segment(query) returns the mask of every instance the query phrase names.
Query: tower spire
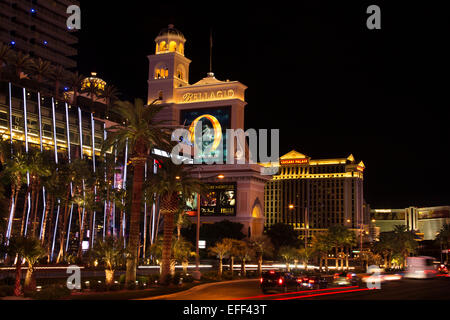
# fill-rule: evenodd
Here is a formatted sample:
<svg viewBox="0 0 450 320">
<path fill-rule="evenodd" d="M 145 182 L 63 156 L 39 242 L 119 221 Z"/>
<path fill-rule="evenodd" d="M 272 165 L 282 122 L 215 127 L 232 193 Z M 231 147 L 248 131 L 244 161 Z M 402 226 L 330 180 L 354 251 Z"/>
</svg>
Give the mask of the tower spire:
<svg viewBox="0 0 450 320">
<path fill-rule="evenodd" d="M 214 77 L 214 73 L 212 71 L 212 49 L 213 43 L 212 32 L 212 28 L 210 28 L 210 66 L 208 74 L 209 77 Z"/>
</svg>

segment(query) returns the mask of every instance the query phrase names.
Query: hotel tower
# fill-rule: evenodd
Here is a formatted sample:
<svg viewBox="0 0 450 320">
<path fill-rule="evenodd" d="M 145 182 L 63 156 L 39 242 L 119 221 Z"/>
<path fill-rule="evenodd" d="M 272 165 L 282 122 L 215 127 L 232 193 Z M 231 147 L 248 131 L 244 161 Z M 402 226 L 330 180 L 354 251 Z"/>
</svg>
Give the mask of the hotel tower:
<svg viewBox="0 0 450 320">
<path fill-rule="evenodd" d="M 291 225 L 302 233 L 310 237 L 314 234 L 325 230 L 329 227 L 336 224 L 343 225 L 356 231 L 365 231 L 367 227 L 369 214 L 363 199 L 363 172 L 365 168 L 363 161 L 357 162 L 352 154 L 345 158 L 321 159 L 313 159 L 294 150 L 280 157 L 278 174 L 273 176 L 272 180 L 267 183 L 265 189 L 265 208 L 266 226 L 270 227 L 276 223 L 286 223 Z"/>
</svg>

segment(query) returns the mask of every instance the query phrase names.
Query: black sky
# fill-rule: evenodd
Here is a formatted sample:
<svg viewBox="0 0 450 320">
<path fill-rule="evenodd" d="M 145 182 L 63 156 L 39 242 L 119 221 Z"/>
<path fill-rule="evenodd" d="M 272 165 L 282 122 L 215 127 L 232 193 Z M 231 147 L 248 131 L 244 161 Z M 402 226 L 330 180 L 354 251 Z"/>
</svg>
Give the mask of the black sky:
<svg viewBox="0 0 450 320">
<path fill-rule="evenodd" d="M 293 149 L 315 158 L 347 157 L 350 153 L 366 164 L 365 181 L 365 198 L 374 208 L 438 205 L 450 205 L 449 106 L 448 98 L 449 18 L 447 8 L 424 1 L 418 3 L 398 1 L 394 4 L 380 1 L 273 1 L 269 3 L 250 1 L 119 1 L 83 0 L 81 4 L 82 14 L 78 62 L 80 71 L 85 74 L 95 70 L 105 80 L 119 87 L 125 99 L 146 98 L 148 71 L 147 55 L 154 53 L 154 39 L 161 29 L 172 23 L 187 37 L 185 55 L 191 59 L 190 82 L 195 82 L 206 76 L 209 66 L 209 31 L 213 28 L 213 71 L 219 80 L 238 80 L 247 85 L 246 128 L 281 128 L 281 155 Z M 382 30 L 366 29 L 366 9 L 371 3 L 381 6 Z"/>
</svg>

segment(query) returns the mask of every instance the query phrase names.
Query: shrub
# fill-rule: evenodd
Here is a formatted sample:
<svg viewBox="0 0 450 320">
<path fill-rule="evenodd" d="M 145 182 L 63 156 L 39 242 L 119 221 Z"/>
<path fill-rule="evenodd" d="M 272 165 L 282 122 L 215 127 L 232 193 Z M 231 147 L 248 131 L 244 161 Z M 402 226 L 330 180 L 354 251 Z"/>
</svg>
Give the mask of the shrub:
<svg viewBox="0 0 450 320">
<path fill-rule="evenodd" d="M 6 285 L 2 285 L 4 286 L 0 286 L 0 297 L 11 296 L 15 295 L 14 294 L 14 286 Z"/>
<path fill-rule="evenodd" d="M 151 283 L 152 284 L 159 283 L 159 281 L 160 275 L 158 274 L 152 274 L 148 276 L 149 284 Z M 158 282 L 155 282 L 156 281 Z"/>
<path fill-rule="evenodd" d="M 126 276 L 127 275 L 124 274 L 120 275 L 118 282 L 121 284 L 124 284 L 125 282 Z"/>
<path fill-rule="evenodd" d="M 15 278 L 13 277 L 5 277 L 4 279 L 0 280 L 0 283 L 4 285 L 14 285 L 15 283 Z"/>
<path fill-rule="evenodd" d="M 180 281 L 180 277 L 181 279 L 182 277 L 181 273 L 179 273 L 177 272 L 172 278 L 172 283 L 178 285 Z"/>
<path fill-rule="evenodd" d="M 91 289 L 94 291 L 99 292 L 103 292 L 107 290 L 106 286 L 104 282 L 92 281 L 90 285 Z"/>
<path fill-rule="evenodd" d="M 182 277 L 183 279 L 183 283 L 192 283 L 194 280 L 192 276 L 188 274 L 187 274 Z"/>
<path fill-rule="evenodd" d="M 69 296 L 71 294 L 71 290 L 69 290 L 66 286 L 62 285 L 52 285 L 45 288 L 44 288 L 40 291 L 31 294 L 30 296 L 35 299 L 40 300 L 54 300 L 61 299 L 61 298 Z"/>
</svg>

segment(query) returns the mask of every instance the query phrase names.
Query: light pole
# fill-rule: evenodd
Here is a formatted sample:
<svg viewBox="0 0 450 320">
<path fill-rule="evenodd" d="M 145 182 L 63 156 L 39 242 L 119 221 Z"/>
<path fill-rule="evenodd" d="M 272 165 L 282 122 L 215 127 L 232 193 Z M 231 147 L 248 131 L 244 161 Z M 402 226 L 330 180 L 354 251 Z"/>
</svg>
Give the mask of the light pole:
<svg viewBox="0 0 450 320">
<path fill-rule="evenodd" d="M 199 251 L 200 228 L 200 205 L 201 197 L 200 193 L 197 193 L 197 216 L 196 237 L 196 265 L 195 270 L 193 273 L 193 278 L 197 280 L 201 279 L 201 273 L 199 269 L 200 262 Z M 223 179 L 226 177 L 222 174 L 218 174 L 220 175 L 214 175 L 207 177 L 203 178 L 206 179 L 212 178 L 214 177 L 218 179 Z M 199 180 L 201 179 L 201 175 L 199 170 Z"/>
</svg>

